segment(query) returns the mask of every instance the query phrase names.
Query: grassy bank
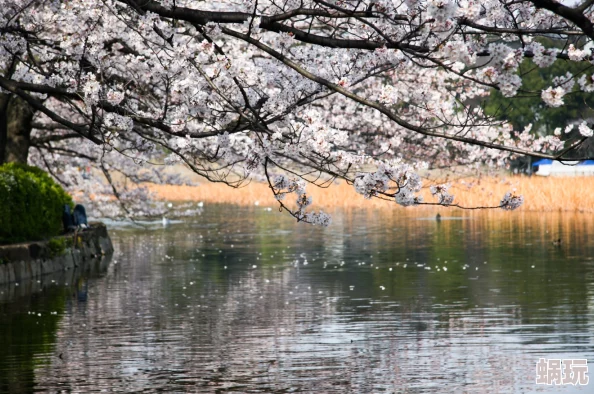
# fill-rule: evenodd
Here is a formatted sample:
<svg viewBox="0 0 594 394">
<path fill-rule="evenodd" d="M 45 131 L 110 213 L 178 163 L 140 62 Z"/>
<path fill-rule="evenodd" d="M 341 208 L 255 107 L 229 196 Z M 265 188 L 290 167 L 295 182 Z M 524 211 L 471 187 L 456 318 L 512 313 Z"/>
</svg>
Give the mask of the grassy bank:
<svg viewBox="0 0 594 394">
<path fill-rule="evenodd" d="M 452 186 L 450 192 L 455 195 L 455 202 L 464 206 L 494 206 L 498 204 L 505 193 L 514 189 L 525 197 L 525 204 L 518 210 L 545 212 L 561 211 L 570 212 L 594 212 L 594 177 L 571 177 L 573 178 L 512 176 L 510 177 L 468 178 L 451 182 Z M 222 184 L 214 184 L 206 181 L 197 186 L 172 186 L 150 185 L 149 187 L 160 199 L 172 201 L 202 201 L 206 203 L 230 203 L 242 205 L 278 206 L 266 184 L 254 182 L 240 189 L 234 189 Z M 313 198 L 313 209 L 331 210 L 335 208 L 347 209 L 351 208 L 396 209 L 428 209 L 434 211 L 446 211 L 452 208 L 429 206 L 410 208 L 402 207 L 393 202 L 376 199 L 366 200 L 360 195 L 356 193 L 353 187 L 344 182 L 325 189 L 309 186 L 308 191 Z M 421 193 L 427 202 L 435 202 L 428 191 L 429 183 Z"/>
</svg>

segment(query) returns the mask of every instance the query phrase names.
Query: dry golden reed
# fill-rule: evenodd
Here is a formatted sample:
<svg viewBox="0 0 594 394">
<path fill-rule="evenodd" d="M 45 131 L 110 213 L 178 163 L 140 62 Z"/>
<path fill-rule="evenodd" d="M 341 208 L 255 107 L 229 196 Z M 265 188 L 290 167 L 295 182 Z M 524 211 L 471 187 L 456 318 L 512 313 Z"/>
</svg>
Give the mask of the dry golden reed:
<svg viewBox="0 0 594 394">
<path fill-rule="evenodd" d="M 594 177 L 543 177 L 512 176 L 508 177 L 493 177 L 469 178 L 451 181 L 450 193 L 455 194 L 455 203 L 464 206 L 497 206 L 506 192 L 513 191 L 524 196 L 526 203 L 518 210 L 546 212 L 560 211 L 571 212 L 594 212 Z M 149 189 L 160 199 L 172 201 L 202 201 L 206 203 L 229 203 L 243 205 L 278 206 L 268 186 L 263 183 L 253 182 L 239 189 L 235 189 L 223 184 L 204 181 L 197 186 L 182 186 L 148 185 Z M 326 188 L 320 188 L 310 185 L 307 190 L 313 198 L 313 209 L 322 209 L 326 210 L 359 208 L 372 209 L 405 209 L 394 202 L 377 199 L 366 200 L 354 190 L 352 186 L 342 182 Z M 427 203 L 437 201 L 429 194 L 428 183 L 421 193 Z M 422 206 L 411 209 L 431 209 L 436 211 L 447 210 L 452 208 L 430 206 Z M 287 197 L 290 201 L 296 199 L 292 194 Z"/>
</svg>

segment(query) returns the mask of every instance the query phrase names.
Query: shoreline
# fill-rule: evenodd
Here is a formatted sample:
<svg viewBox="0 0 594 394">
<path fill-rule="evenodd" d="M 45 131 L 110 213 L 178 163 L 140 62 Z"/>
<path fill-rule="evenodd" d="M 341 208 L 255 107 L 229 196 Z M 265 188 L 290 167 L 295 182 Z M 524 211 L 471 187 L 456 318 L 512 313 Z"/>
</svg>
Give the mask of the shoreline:
<svg viewBox="0 0 594 394">
<path fill-rule="evenodd" d="M 486 206 L 498 206 L 505 193 L 511 191 L 524 196 L 525 203 L 514 212 L 580 212 L 585 213 L 594 212 L 594 177 L 564 177 L 510 176 L 508 177 L 490 177 L 468 178 L 451 181 L 450 193 L 455 195 L 454 203 L 467 207 Z M 159 200 L 181 202 L 227 203 L 245 206 L 256 205 L 277 208 L 278 204 L 267 185 L 253 181 L 244 187 L 236 189 L 223 184 L 204 181 L 197 186 L 145 185 Z M 307 193 L 314 199 L 310 209 L 331 211 L 335 209 L 384 209 L 393 210 L 412 209 L 442 213 L 454 210 L 468 211 L 457 207 L 447 207 L 436 205 L 423 205 L 411 207 L 403 207 L 392 201 L 387 201 L 376 198 L 367 200 L 357 193 L 353 187 L 343 182 L 326 188 L 319 188 L 308 184 Z M 420 193 L 426 202 L 436 202 L 431 195 L 426 181 L 425 186 Z M 290 202 L 296 198 L 290 194 L 286 199 Z"/>
<path fill-rule="evenodd" d="M 35 241 L 0 245 L 0 285 L 10 284 L 32 279 L 56 272 L 74 269 L 88 262 L 98 260 L 113 253 L 113 246 L 106 227 L 102 222 L 91 223 L 88 230 L 81 232 L 58 236 L 46 241 Z"/>
</svg>

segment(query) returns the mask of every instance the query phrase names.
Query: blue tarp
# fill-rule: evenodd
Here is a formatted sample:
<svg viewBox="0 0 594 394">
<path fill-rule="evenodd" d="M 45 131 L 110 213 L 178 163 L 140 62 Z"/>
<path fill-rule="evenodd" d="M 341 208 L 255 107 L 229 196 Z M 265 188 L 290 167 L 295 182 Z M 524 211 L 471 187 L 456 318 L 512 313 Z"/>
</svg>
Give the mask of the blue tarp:
<svg viewBox="0 0 594 394">
<path fill-rule="evenodd" d="M 533 167 L 543 165 L 548 165 L 553 163 L 553 160 L 549 159 L 543 159 L 536 161 L 533 163 L 532 164 Z M 585 160 L 577 164 L 578 166 L 581 165 L 594 165 L 594 160 Z"/>
<path fill-rule="evenodd" d="M 532 163 L 533 168 L 535 166 L 545 165 L 548 164 L 552 164 L 553 160 L 549 159 L 542 159 Z"/>
</svg>

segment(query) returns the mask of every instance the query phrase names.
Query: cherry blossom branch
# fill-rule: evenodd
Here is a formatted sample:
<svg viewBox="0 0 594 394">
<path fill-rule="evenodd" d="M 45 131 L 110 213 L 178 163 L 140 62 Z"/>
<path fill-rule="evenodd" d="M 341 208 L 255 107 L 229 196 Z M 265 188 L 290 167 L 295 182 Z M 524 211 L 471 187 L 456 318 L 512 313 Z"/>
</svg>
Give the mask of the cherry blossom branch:
<svg viewBox="0 0 594 394">
<path fill-rule="evenodd" d="M 60 123 L 96 144 L 100 144 L 103 142 L 96 137 L 90 134 L 86 128 L 80 125 L 70 122 L 47 108 L 38 100 L 34 98 L 18 87 L 18 84 L 10 80 L 0 76 L 0 87 L 17 95 L 27 102 L 31 107 L 43 113 L 55 122 Z"/>
<path fill-rule="evenodd" d="M 544 8 L 574 23 L 584 34 L 594 40 L 594 26 L 588 17 L 584 15 L 583 10 L 577 8 L 573 8 L 562 4 L 562 3 L 552 0 L 527 0 L 538 8 Z"/>
<path fill-rule="evenodd" d="M 339 85 L 333 83 L 306 70 L 286 56 L 280 53 L 268 46 L 246 35 L 224 27 L 222 31 L 226 34 L 243 40 L 257 47 L 296 71 L 301 75 L 340 94 L 361 104 L 374 109 L 385 115 L 393 121 L 404 128 L 424 135 L 452 140 L 518 154 L 530 155 L 541 158 L 554 159 L 554 155 L 535 152 L 530 150 L 507 146 L 485 141 L 449 134 L 435 132 L 423 127 L 416 126 L 399 117 L 394 113 L 382 104 L 365 99 L 351 92 Z"/>
</svg>

